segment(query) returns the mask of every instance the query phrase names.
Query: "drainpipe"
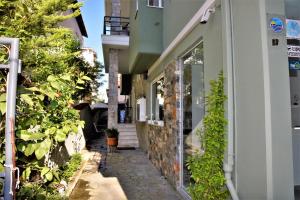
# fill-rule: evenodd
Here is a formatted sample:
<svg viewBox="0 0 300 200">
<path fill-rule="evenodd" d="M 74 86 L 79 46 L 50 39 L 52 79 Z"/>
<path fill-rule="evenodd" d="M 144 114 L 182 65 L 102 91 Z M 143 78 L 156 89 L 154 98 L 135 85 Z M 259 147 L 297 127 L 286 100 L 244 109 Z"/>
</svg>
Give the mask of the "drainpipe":
<svg viewBox="0 0 300 200">
<path fill-rule="evenodd" d="M 238 195 L 233 183 L 232 179 L 232 175 L 234 163 L 234 106 L 234 71 L 233 67 L 234 63 L 233 55 L 234 57 L 233 44 L 233 35 L 232 37 L 233 32 L 232 19 L 231 0 L 224 1 L 225 19 L 226 22 L 225 27 L 226 40 L 227 64 L 227 73 L 228 95 L 228 123 L 227 156 L 227 163 L 224 163 L 224 169 L 227 187 L 230 193 L 233 200 L 239 200 Z"/>
</svg>

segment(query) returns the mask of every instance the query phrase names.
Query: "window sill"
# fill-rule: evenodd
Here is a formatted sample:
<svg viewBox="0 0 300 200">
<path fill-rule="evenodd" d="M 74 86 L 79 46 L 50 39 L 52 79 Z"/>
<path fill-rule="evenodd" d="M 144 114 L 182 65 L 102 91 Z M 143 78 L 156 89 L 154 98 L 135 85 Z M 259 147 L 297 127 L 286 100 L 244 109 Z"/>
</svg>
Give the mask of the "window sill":
<svg viewBox="0 0 300 200">
<path fill-rule="evenodd" d="M 147 5 L 147 7 L 153 8 L 157 8 L 162 9 L 165 7 L 155 6 Z"/>
<path fill-rule="evenodd" d="M 148 120 L 148 124 L 152 125 L 157 126 L 163 127 L 164 125 L 164 121 Z"/>
</svg>

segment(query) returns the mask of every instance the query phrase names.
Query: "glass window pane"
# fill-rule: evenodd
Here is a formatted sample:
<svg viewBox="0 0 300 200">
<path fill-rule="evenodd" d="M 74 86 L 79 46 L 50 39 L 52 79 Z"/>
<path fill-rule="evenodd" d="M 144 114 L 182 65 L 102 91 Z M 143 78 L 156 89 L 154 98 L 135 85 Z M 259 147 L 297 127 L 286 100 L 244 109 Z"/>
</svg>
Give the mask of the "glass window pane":
<svg viewBox="0 0 300 200">
<path fill-rule="evenodd" d="M 204 99 L 204 73 L 203 50 L 203 43 L 201 43 L 191 51 L 187 55 L 183 57 L 183 121 L 183 168 L 183 184 L 186 188 L 190 183 L 190 176 L 189 172 L 186 167 L 186 159 L 195 152 L 200 150 L 200 144 L 199 137 L 197 133 L 202 127 L 202 121 L 205 112 L 204 107 L 205 102 Z"/>
<path fill-rule="evenodd" d="M 162 121 L 164 118 L 164 79 L 163 77 L 159 79 L 159 80 L 152 84 L 152 115 L 151 119 L 159 121 L 158 120 Z"/>
</svg>

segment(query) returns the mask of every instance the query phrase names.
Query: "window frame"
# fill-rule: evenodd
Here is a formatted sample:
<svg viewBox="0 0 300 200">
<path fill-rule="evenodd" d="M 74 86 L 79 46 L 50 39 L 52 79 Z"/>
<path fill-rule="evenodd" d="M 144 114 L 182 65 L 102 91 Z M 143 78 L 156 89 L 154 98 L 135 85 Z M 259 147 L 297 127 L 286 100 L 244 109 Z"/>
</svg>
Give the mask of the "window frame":
<svg viewBox="0 0 300 200">
<path fill-rule="evenodd" d="M 163 120 L 159 120 L 153 119 L 153 109 L 156 109 L 154 108 L 153 107 L 153 94 L 154 96 L 153 89 L 153 85 L 161 79 L 164 78 L 164 73 L 159 74 L 151 83 L 150 86 L 150 120 L 148 120 L 148 123 L 154 125 L 160 126 L 164 126 L 164 118 Z M 165 89 L 165 88 L 166 87 L 162 88 Z"/>
<path fill-rule="evenodd" d="M 150 0 L 147 0 L 147 6 L 153 8 L 164 8 L 163 4 L 164 5 L 163 1 L 165 0 L 158 0 L 159 4 L 158 6 L 150 5 L 149 1 L 150 3 Z"/>
<path fill-rule="evenodd" d="M 186 56 L 192 51 L 199 45 L 202 43 L 203 47 L 203 57 L 205 52 L 204 49 L 204 40 L 202 36 L 199 39 L 184 51 L 177 57 L 177 61 L 180 73 L 179 82 L 180 98 L 179 96 L 180 101 L 180 105 L 179 106 L 180 110 L 179 115 L 179 134 L 180 146 L 178 154 L 179 154 L 180 165 L 179 180 L 179 189 L 178 189 L 180 194 L 188 199 L 191 199 L 190 195 L 187 191 L 187 187 L 184 186 L 183 181 L 184 177 L 183 170 L 183 166 L 185 163 L 183 155 L 184 149 L 184 138 L 183 131 L 184 123 L 183 125 L 184 115 L 183 95 L 184 87 L 184 83 L 183 85 L 184 77 L 184 57 Z"/>
</svg>

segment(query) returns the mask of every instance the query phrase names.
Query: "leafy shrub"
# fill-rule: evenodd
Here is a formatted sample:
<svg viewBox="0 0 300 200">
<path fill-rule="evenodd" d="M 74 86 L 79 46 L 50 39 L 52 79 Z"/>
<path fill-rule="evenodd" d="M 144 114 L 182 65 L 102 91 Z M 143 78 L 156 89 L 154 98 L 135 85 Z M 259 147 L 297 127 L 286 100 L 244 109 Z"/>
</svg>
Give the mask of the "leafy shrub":
<svg viewBox="0 0 300 200">
<path fill-rule="evenodd" d="M 108 138 L 118 138 L 119 133 L 118 129 L 114 128 L 110 128 L 112 129 L 106 129 L 105 131 Z"/>
<path fill-rule="evenodd" d="M 68 181 L 79 168 L 81 164 L 82 160 L 82 158 L 81 154 L 78 153 L 73 155 L 72 156 L 70 160 L 62 169 L 62 173 L 61 177 L 67 181 Z"/>
<path fill-rule="evenodd" d="M 36 183 L 27 183 L 21 187 L 17 194 L 17 200 L 62 200 L 67 199 L 67 198 L 59 194 L 57 190 L 54 188 L 49 187 L 45 187 L 44 185 Z"/>
<path fill-rule="evenodd" d="M 226 100 L 226 97 L 224 93 L 224 79 L 222 71 L 219 75 L 218 80 L 214 81 L 211 81 L 211 91 L 207 98 L 207 114 L 204 118 L 203 129 L 198 131 L 201 143 L 202 153 L 199 152 L 194 155 L 189 157 L 187 163 L 188 168 L 190 171 L 193 183 L 189 187 L 189 192 L 194 200 L 225 200 L 228 196 L 228 192 L 225 185 L 226 181 L 224 176 L 223 165 L 224 154 L 226 145 L 225 136 L 225 128 L 227 121 L 224 116 L 225 114 L 224 104 Z"/>
</svg>

